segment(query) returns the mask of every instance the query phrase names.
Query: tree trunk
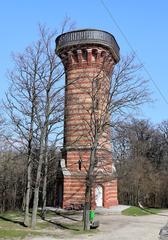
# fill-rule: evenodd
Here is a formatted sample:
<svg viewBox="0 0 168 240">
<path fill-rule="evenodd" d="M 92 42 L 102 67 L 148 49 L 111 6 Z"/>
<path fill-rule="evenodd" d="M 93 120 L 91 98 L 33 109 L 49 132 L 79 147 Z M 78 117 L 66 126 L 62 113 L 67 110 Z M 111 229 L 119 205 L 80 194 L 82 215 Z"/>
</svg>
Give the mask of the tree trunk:
<svg viewBox="0 0 168 240">
<path fill-rule="evenodd" d="M 37 217 L 37 213 L 39 198 L 39 192 L 41 177 L 41 173 L 43 161 L 44 145 L 43 147 L 44 139 L 44 135 L 42 132 L 40 142 L 40 153 L 38 165 L 36 179 L 34 192 L 33 207 L 32 213 L 31 228 L 34 229 L 36 225 Z"/>
<path fill-rule="evenodd" d="M 91 204 L 91 192 L 93 185 L 94 180 L 95 180 L 93 175 L 94 171 L 94 170 L 96 155 L 98 140 L 98 134 L 97 129 L 95 129 L 95 133 L 93 147 L 91 149 L 90 158 L 90 162 L 88 171 L 86 181 L 85 199 L 84 217 L 84 230 L 90 230 L 90 221 L 89 217 Z"/>
<path fill-rule="evenodd" d="M 32 163 L 32 146 L 33 132 L 34 116 L 34 101 L 33 104 L 31 114 L 31 122 L 29 134 L 28 145 L 27 162 L 27 184 L 26 188 L 25 203 L 25 208 L 24 221 L 24 225 L 29 227 L 30 223 L 29 218 L 29 206 L 30 200 L 31 184 L 31 179 Z"/>
<path fill-rule="evenodd" d="M 30 198 L 31 182 L 31 160 L 30 157 L 28 162 L 27 177 L 27 186 L 25 200 L 25 210 L 24 221 L 24 225 L 29 227 L 30 224 L 29 219 L 29 208 Z"/>
<path fill-rule="evenodd" d="M 44 174 L 43 185 L 42 200 L 42 210 L 41 215 L 42 219 L 45 219 L 46 215 L 46 203 L 47 187 L 47 182 L 48 166 L 48 146 L 45 147 L 45 152 L 44 167 Z"/>
<path fill-rule="evenodd" d="M 90 211 L 90 194 L 91 190 L 90 186 L 87 185 L 86 187 L 85 198 L 84 214 L 84 230 L 87 231 L 85 230 L 90 230 L 90 217 L 89 219 Z"/>
<path fill-rule="evenodd" d="M 50 85 L 49 83 L 46 92 L 46 100 L 45 117 L 45 130 L 44 128 L 45 144 L 44 161 L 44 175 L 43 184 L 42 201 L 42 210 L 41 215 L 42 219 L 45 219 L 46 211 L 46 202 L 47 188 L 47 184 L 48 166 L 48 140 L 49 130 L 48 132 L 49 124 L 49 120 L 50 100 L 50 95 L 49 97 L 50 89 Z"/>
</svg>

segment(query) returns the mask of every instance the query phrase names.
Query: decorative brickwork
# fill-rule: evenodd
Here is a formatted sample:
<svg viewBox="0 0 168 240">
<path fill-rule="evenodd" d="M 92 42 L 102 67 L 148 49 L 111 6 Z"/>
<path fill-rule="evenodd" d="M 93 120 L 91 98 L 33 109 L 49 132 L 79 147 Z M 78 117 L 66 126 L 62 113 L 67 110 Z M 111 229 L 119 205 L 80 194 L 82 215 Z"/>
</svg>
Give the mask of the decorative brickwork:
<svg viewBox="0 0 168 240">
<path fill-rule="evenodd" d="M 106 110 L 110 85 L 109 79 L 111 76 L 114 66 L 119 59 L 119 48 L 113 36 L 109 33 L 97 30 L 87 30 L 69 32 L 59 36 L 56 41 L 57 45 L 56 52 L 60 57 L 64 65 L 66 74 L 65 105 L 64 130 L 64 138 L 63 157 L 65 160 L 65 164 L 62 168 L 63 175 L 62 188 L 63 193 L 61 195 L 62 202 L 61 206 L 64 208 L 76 208 L 82 206 L 84 204 L 85 196 L 85 184 L 86 174 L 89 164 L 90 154 L 90 150 L 92 146 L 92 132 L 94 129 L 94 122 L 104 116 L 107 123 L 109 120 L 109 116 Z M 112 175 L 112 159 L 110 137 L 110 128 L 106 126 L 99 138 L 98 163 L 95 169 L 96 173 L 96 180 L 92 192 L 92 205 L 96 205 L 96 200 L 99 188 L 101 191 L 101 200 L 98 204 L 102 204 L 103 206 L 108 208 L 114 205 L 118 204 L 117 195 L 117 182 Z M 93 119 L 91 110 L 94 106 L 94 119 Z"/>
</svg>

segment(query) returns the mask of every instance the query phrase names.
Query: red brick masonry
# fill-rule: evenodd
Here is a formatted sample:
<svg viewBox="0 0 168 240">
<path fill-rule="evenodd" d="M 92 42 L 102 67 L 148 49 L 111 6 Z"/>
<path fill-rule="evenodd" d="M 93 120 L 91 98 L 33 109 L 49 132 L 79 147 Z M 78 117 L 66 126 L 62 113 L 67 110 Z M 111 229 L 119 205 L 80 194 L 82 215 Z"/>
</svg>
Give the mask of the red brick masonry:
<svg viewBox="0 0 168 240">
<path fill-rule="evenodd" d="M 103 44 L 98 46 L 94 44 L 86 45 L 81 45 L 70 47 L 59 53 L 65 68 L 66 76 L 65 103 L 64 134 L 64 142 L 63 157 L 65 160 L 65 166 L 63 170 L 63 191 L 62 208 L 69 208 L 82 205 L 84 203 L 85 191 L 85 180 L 89 162 L 92 137 L 92 127 L 87 125 L 90 122 L 91 116 L 90 110 L 94 101 L 97 105 L 97 117 L 99 118 L 105 110 L 110 83 L 109 79 L 111 76 L 115 61 L 111 53 Z M 98 171 L 95 184 L 92 191 L 93 205 L 96 205 L 95 196 L 95 189 L 97 185 L 102 186 L 103 191 L 102 202 L 103 206 L 107 208 L 118 204 L 117 193 L 117 180 L 112 177 L 112 158 L 110 138 L 110 130 L 107 126 L 103 133 L 99 137 L 99 145 L 102 147 L 98 151 L 101 160 L 96 169 Z M 106 121 L 109 121 L 109 116 L 106 111 Z M 98 96 L 95 101 L 94 96 Z M 79 161 L 81 161 L 81 166 L 79 166 Z"/>
</svg>

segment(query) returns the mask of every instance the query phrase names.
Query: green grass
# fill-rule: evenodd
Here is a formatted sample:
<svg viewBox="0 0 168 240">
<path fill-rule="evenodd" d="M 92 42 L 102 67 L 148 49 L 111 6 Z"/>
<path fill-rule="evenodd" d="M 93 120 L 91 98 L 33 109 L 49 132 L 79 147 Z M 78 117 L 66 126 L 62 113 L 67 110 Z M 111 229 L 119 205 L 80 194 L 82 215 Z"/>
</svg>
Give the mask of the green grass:
<svg viewBox="0 0 168 240">
<path fill-rule="evenodd" d="M 53 227 L 51 223 L 43 221 L 41 222 L 37 222 L 36 227 L 36 229 L 44 229 L 48 228 L 49 229 Z"/>
<path fill-rule="evenodd" d="M 122 211 L 122 214 L 128 216 L 141 216 L 153 214 L 156 214 L 160 212 L 160 209 L 150 208 L 145 208 L 144 210 L 140 208 L 136 207 L 131 207 Z"/>
<path fill-rule="evenodd" d="M 72 235 L 88 234 L 88 233 L 92 235 L 98 232 L 98 230 L 94 229 L 88 232 L 83 230 L 83 223 L 80 221 L 74 221 L 70 223 L 64 222 L 64 219 L 62 219 L 61 222 L 59 217 L 57 221 L 57 215 L 56 213 L 48 212 L 46 221 L 41 220 L 39 216 L 38 217 L 36 226 L 35 230 L 33 230 L 29 228 L 23 226 L 23 222 L 24 216 L 22 212 L 13 212 L 9 211 L 11 212 L 6 212 L 2 214 L 0 214 L 0 239 L 20 240 L 23 239 L 28 236 L 46 236 L 59 237 L 68 236 L 70 240 L 74 236 Z M 57 230 L 60 229 L 59 231 Z"/>
<path fill-rule="evenodd" d="M 23 212 L 19 211 L 7 211 L 7 212 L 0 214 L 1 217 L 4 217 L 14 219 L 23 217 Z"/>
<path fill-rule="evenodd" d="M 24 239 L 22 238 L 26 237 L 27 233 L 25 231 L 17 230 L 12 229 L 14 230 L 9 229 L 11 230 L 7 229 L 0 229 L 0 239 L 2 238 L 6 238 L 10 239 L 20 237 L 18 238 Z"/>
<path fill-rule="evenodd" d="M 16 229 L 0 229 L 0 239 L 6 239 L 4 238 L 11 239 L 15 239 L 17 238 L 22 239 L 26 237 L 27 236 L 38 236 L 36 235 L 40 236 L 45 235 L 37 232 L 32 231 L 28 231 Z"/>
<path fill-rule="evenodd" d="M 55 226 L 51 223 L 45 221 L 39 220 L 39 216 L 38 219 L 36 229 L 34 230 L 31 229 L 23 226 L 23 213 L 18 211 L 14 212 L 9 211 L 2 214 L 0 214 L 0 239 L 23 239 L 27 236 L 50 236 L 54 236 L 56 235 L 56 231 Z"/>
</svg>

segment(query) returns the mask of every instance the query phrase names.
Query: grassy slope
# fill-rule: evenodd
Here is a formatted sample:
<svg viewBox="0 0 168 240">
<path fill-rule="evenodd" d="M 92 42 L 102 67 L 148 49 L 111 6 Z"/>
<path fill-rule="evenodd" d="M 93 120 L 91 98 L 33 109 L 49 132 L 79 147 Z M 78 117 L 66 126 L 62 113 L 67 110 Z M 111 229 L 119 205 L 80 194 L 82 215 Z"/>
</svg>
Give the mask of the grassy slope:
<svg viewBox="0 0 168 240">
<path fill-rule="evenodd" d="M 128 216 L 141 216 L 153 214 L 156 214 L 160 212 L 160 209 L 148 208 L 144 209 L 144 210 L 140 208 L 136 207 L 131 207 L 122 211 L 122 214 Z"/>
</svg>

